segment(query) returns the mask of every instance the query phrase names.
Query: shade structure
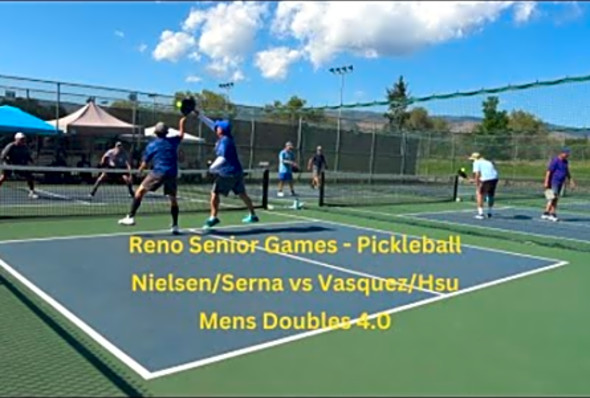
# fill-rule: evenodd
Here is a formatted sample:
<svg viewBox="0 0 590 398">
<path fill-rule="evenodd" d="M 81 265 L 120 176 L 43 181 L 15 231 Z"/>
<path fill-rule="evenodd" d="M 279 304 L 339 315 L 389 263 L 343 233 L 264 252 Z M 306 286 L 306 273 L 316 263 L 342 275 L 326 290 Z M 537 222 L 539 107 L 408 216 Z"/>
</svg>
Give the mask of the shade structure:
<svg viewBox="0 0 590 398">
<path fill-rule="evenodd" d="M 27 134 L 52 136 L 61 135 L 62 132 L 56 130 L 55 126 L 50 124 L 35 116 L 23 111 L 19 108 L 7 105 L 0 106 L 0 133 L 9 134 L 20 132 Z"/>
<path fill-rule="evenodd" d="M 187 143 L 196 144 L 201 144 L 205 143 L 205 140 L 185 132 L 183 142 Z M 144 129 L 144 133 L 142 138 L 147 139 L 152 139 L 156 137 L 155 132 L 155 126 Z M 180 131 L 172 128 L 168 128 L 168 137 L 171 137 L 180 135 Z M 125 134 L 120 137 L 123 139 L 129 140 L 135 137 L 131 134 Z"/>
<path fill-rule="evenodd" d="M 124 133 L 140 129 L 140 127 L 123 121 L 113 116 L 90 100 L 85 106 L 73 113 L 56 120 L 46 122 L 53 126 L 57 126 L 68 134 L 101 133 Z"/>
</svg>

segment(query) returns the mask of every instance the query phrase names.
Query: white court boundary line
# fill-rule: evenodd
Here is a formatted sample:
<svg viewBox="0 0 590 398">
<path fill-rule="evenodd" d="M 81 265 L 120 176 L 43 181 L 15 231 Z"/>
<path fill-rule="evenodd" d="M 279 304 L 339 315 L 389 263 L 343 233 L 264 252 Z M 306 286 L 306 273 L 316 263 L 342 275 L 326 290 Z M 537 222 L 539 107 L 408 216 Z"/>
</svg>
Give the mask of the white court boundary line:
<svg viewBox="0 0 590 398">
<path fill-rule="evenodd" d="M 148 370 L 100 334 L 58 302 L 10 266 L 10 265 L 0 258 L 0 265 L 15 278 L 89 336 L 110 353 L 146 380 L 150 380 L 247 354 L 274 347 L 338 329 L 328 328 L 309 331 L 224 353 L 219 355 L 153 372 Z M 396 307 L 369 315 L 368 319 L 373 319 L 381 315 L 389 315 L 428 304 L 514 280 L 567 265 L 568 262 L 520 254 L 520 256 L 529 257 L 545 260 L 555 261 L 553 264 L 487 282 L 451 293 L 440 295 L 405 305 Z M 307 221 L 321 222 L 364 230 L 371 230 L 392 235 L 392 231 L 385 231 L 323 220 L 318 220 L 306 217 L 289 215 L 281 213 L 273 213 L 285 216 L 298 218 Z M 133 235 L 133 233 L 120 234 L 107 234 L 79 236 L 78 238 L 86 238 L 125 235 Z M 359 322 L 360 318 L 350 320 L 353 325 Z M 339 267 L 323 263 L 332 268 L 343 270 Z M 280 222 L 272 224 L 292 224 L 293 222 Z M 317 264 L 316 260 L 306 259 L 305 261 Z M 76 239 L 76 237 L 60 237 L 67 239 Z M 56 240 L 51 238 L 41 238 L 41 240 Z M 503 253 L 511 254 L 513 253 L 497 250 Z M 350 273 L 358 271 L 346 270 Z M 258 225 L 269 225 L 270 223 Z M 39 241 L 34 239 L 28 241 Z M 12 242 L 22 242 L 26 240 Z M 10 241 L 0 242 L 5 243 Z"/>
<path fill-rule="evenodd" d="M 17 243 L 40 242 L 45 241 L 68 240 L 82 239 L 103 238 L 122 236 L 130 236 L 143 234 L 166 233 L 170 233 L 170 229 L 158 229 L 156 230 L 152 230 L 134 231 L 128 230 L 124 232 L 118 232 L 99 234 L 77 235 L 71 235 L 52 237 L 6 240 L 0 240 L 0 245 Z M 261 227 L 281 225 L 304 224 L 309 221 L 302 220 L 297 222 L 289 221 L 281 221 L 264 223 L 227 225 L 216 227 L 214 229 L 232 229 L 236 228 Z M 202 229 L 200 228 L 181 228 L 181 233 L 178 238 L 185 236 L 182 232 L 190 232 Z"/>
<path fill-rule="evenodd" d="M 369 227 L 362 226 L 323 219 L 319 220 L 310 217 L 287 214 L 279 212 L 270 212 L 270 214 L 281 215 L 287 217 L 310 221 L 311 222 L 316 222 L 341 226 L 349 228 L 371 231 L 391 235 L 404 235 L 408 237 L 421 239 L 421 236 L 413 235 L 394 231 L 390 231 Z M 529 258 L 552 262 L 560 262 L 562 260 L 522 253 L 508 251 L 504 250 L 461 243 L 461 246 L 484 251 L 494 252 L 512 255 L 513 256 Z M 386 213 L 382 214 L 398 217 L 400 216 Z M 441 241 L 441 239 L 431 238 L 435 241 Z M 505 230 L 501 230 L 502 232 L 506 232 Z M 589 242 L 583 241 L 581 241 L 587 243 Z"/>
<path fill-rule="evenodd" d="M 383 215 L 388 215 L 394 217 L 399 217 L 412 219 L 425 221 L 442 224 L 476 228 L 477 229 L 498 231 L 499 232 L 503 232 L 516 233 L 522 235 L 528 235 L 547 239 L 551 239 L 553 237 L 549 235 L 538 234 L 531 232 L 520 231 L 511 229 L 505 229 L 496 227 L 488 226 L 483 226 L 456 222 L 444 220 L 440 220 L 424 217 L 412 216 L 400 215 L 396 215 L 387 213 L 383 213 Z M 580 243 L 588 244 L 590 241 L 572 238 L 558 236 L 559 240 L 565 240 Z"/>
</svg>

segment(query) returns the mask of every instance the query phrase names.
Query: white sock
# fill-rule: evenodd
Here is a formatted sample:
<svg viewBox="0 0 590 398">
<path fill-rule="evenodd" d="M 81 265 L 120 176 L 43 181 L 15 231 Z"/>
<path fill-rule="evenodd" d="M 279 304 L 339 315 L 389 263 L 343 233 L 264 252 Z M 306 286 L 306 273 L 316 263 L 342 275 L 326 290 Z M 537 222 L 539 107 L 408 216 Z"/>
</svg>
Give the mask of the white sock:
<svg viewBox="0 0 590 398">
<path fill-rule="evenodd" d="M 479 215 L 483 215 L 483 207 L 478 207 L 478 213 Z"/>
</svg>

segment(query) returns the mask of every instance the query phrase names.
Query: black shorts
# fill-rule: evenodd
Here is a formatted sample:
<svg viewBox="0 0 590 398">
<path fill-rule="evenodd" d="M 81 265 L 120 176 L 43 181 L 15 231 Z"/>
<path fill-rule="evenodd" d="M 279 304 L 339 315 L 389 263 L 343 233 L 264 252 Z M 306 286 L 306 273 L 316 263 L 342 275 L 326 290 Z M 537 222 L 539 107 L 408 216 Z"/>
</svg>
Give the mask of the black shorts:
<svg viewBox="0 0 590 398">
<path fill-rule="evenodd" d="M 495 193 L 498 182 L 498 179 L 493 179 L 495 180 L 491 180 L 483 181 L 480 186 L 479 191 L 479 192 L 482 196 L 493 197 L 495 196 Z"/>
<path fill-rule="evenodd" d="M 233 191 L 234 194 L 238 195 L 246 192 L 245 187 L 243 174 L 238 176 L 217 176 L 214 183 L 212 188 L 212 192 L 217 194 L 221 194 L 228 197 L 229 192 Z"/>
<path fill-rule="evenodd" d="M 169 176 L 158 174 L 153 173 L 149 173 L 143 180 L 141 184 L 146 190 L 151 191 L 155 191 L 162 186 L 164 187 L 164 194 L 170 196 L 177 196 L 177 176 Z"/>
</svg>

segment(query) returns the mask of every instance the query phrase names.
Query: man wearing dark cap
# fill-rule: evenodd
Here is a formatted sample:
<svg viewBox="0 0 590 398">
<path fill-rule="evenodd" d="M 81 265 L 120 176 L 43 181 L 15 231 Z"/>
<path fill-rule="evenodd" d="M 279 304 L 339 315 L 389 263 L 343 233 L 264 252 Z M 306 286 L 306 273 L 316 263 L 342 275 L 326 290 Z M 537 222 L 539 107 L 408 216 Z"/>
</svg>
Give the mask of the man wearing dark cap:
<svg viewBox="0 0 590 398">
<path fill-rule="evenodd" d="M 564 148 L 560 151 L 559 155 L 552 159 L 547 168 L 544 183 L 545 190 L 552 190 L 552 199 L 548 199 L 544 212 L 541 217 L 543 219 L 555 222 L 559 220 L 556 214 L 558 200 L 566 181 L 569 181 L 570 186 L 575 187 L 575 183 L 572 178 L 570 172 L 568 158 L 570 154 L 570 150 L 568 148 Z"/>
<path fill-rule="evenodd" d="M 217 158 L 213 162 L 208 171 L 215 176 L 215 182 L 212 188 L 210 206 L 211 204 L 211 212 L 210 216 L 205 223 L 204 228 L 210 228 L 220 223 L 218 216 L 220 201 L 220 195 L 228 196 L 230 191 L 241 198 L 249 210 L 249 215 L 245 217 L 242 221 L 246 223 L 251 223 L 258 222 L 259 218 L 256 214 L 251 200 L 247 194 L 244 182 L 244 178 L 243 169 L 238 156 L 236 146 L 231 131 L 231 125 L 228 120 L 223 120 L 215 122 L 203 115 L 199 115 L 199 119 L 206 125 L 215 132 L 218 139 L 215 148 Z"/>
<path fill-rule="evenodd" d="M 107 151 L 105 153 L 101 159 L 100 163 L 101 167 L 105 167 L 111 169 L 127 169 L 130 173 L 131 169 L 128 156 L 121 142 L 116 142 L 115 146 Z M 94 197 L 100 185 L 104 180 L 109 179 L 119 180 L 120 178 L 126 184 L 130 196 L 133 197 L 134 193 L 132 185 L 132 181 L 131 174 L 102 172 L 98 177 L 89 196 Z"/>
<path fill-rule="evenodd" d="M 176 235 L 180 233 L 178 225 L 179 208 L 177 198 L 178 152 L 178 148 L 184 136 L 185 128 L 186 116 L 180 119 L 179 124 L 180 135 L 176 136 L 167 136 L 168 132 L 168 128 L 164 123 L 160 122 L 156 125 L 155 134 L 157 138 L 146 147 L 141 165 L 140 164 L 139 171 L 146 169 L 149 163 L 152 163 L 152 169 L 142 182 L 136 191 L 134 196 L 129 214 L 124 218 L 118 221 L 120 225 L 130 226 L 135 224 L 135 215 L 141 204 L 143 198 L 147 192 L 155 191 L 162 186 L 164 187 L 164 194 L 169 197 L 171 207 L 172 225 L 172 233 Z"/>
<path fill-rule="evenodd" d="M 34 161 L 26 144 L 26 136 L 21 132 L 15 133 L 14 141 L 5 147 L 0 154 L 0 161 L 8 165 L 22 166 L 26 166 Z M 38 196 L 35 192 L 34 185 L 34 180 L 31 172 L 23 170 L 15 171 L 15 174 L 25 179 L 29 188 L 29 198 L 37 200 Z M 4 169 L 0 175 L 0 187 L 7 178 L 7 171 Z"/>
</svg>

